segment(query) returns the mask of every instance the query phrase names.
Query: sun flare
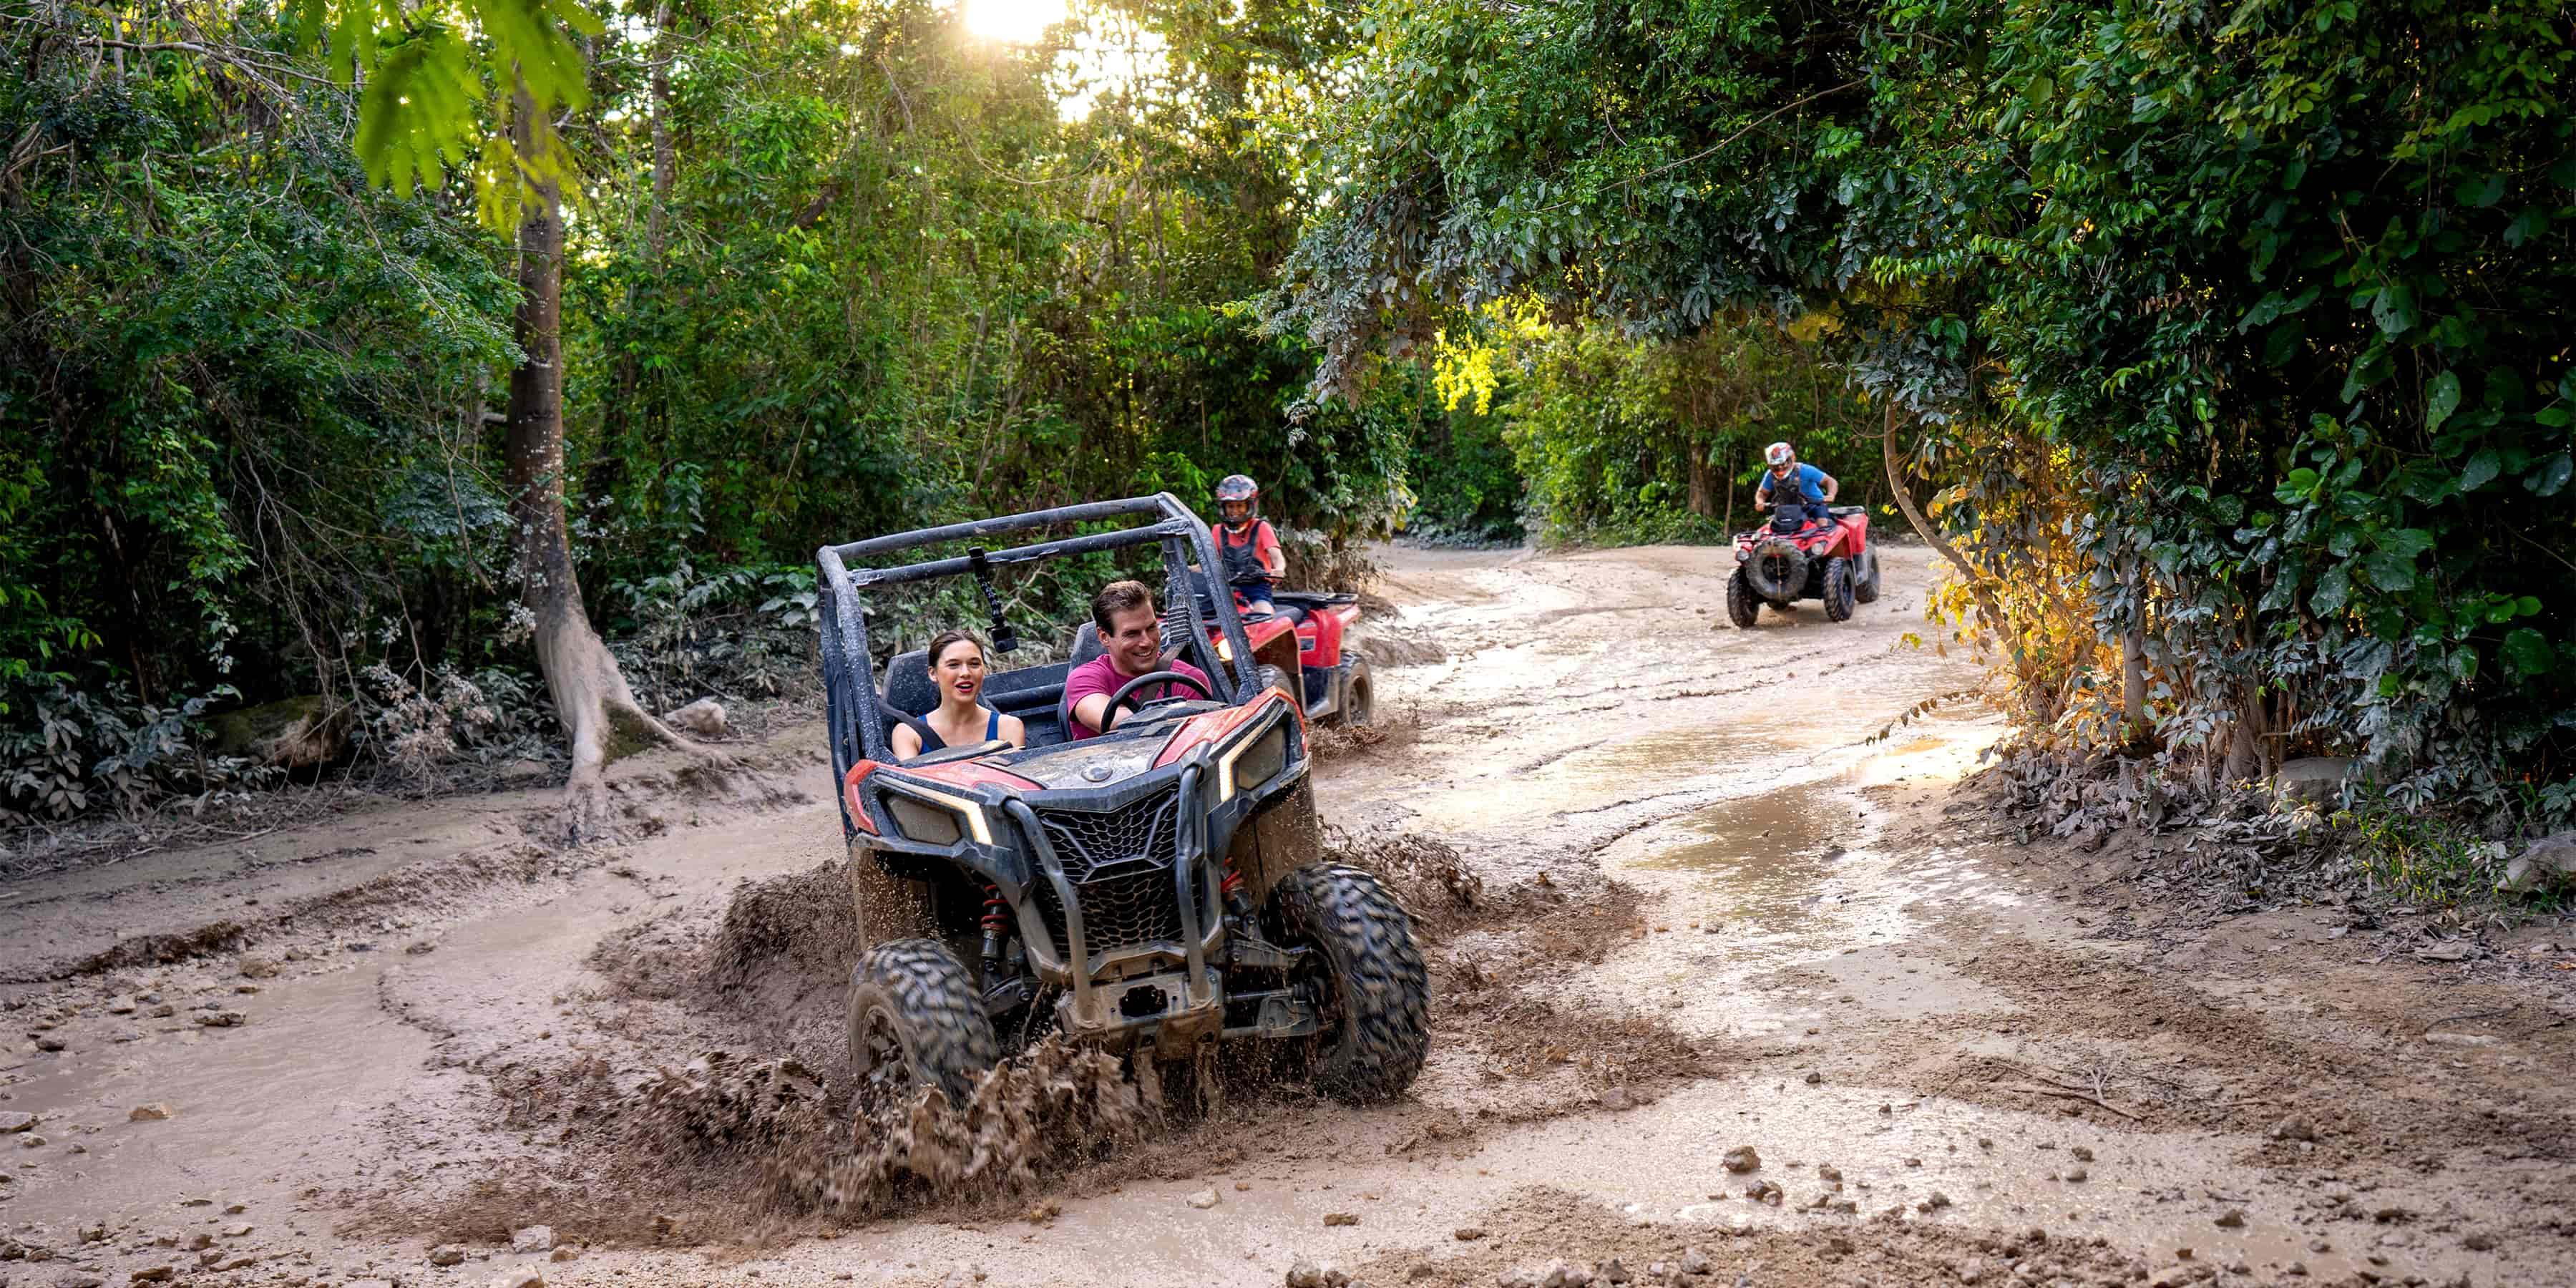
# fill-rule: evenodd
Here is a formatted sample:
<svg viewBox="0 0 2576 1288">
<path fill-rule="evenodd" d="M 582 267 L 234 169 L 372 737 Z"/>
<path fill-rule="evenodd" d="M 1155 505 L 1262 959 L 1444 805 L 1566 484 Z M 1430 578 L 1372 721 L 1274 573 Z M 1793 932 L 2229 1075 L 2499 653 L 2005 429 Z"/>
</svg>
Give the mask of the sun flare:
<svg viewBox="0 0 2576 1288">
<path fill-rule="evenodd" d="M 968 31 L 983 38 L 1010 43 L 1032 43 L 1042 38 L 1049 27 L 1064 20 L 1067 15 L 1066 0 L 960 0 L 963 8 L 963 22 Z"/>
</svg>

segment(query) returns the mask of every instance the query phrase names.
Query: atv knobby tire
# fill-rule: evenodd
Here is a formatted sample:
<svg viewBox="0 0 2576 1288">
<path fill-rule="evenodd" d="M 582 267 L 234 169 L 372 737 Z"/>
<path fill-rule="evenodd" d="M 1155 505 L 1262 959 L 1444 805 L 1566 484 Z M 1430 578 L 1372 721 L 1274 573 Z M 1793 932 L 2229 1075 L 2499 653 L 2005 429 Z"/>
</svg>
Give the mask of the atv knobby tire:
<svg viewBox="0 0 2576 1288">
<path fill-rule="evenodd" d="M 1319 948 L 1326 967 L 1325 1032 L 1310 1040 L 1309 1073 L 1319 1091 L 1354 1104 L 1381 1101 L 1402 1093 L 1423 1067 L 1428 1046 L 1427 971 L 1413 939 L 1409 916 L 1371 873 L 1342 864 L 1323 862 L 1296 869 L 1281 880 L 1272 898 L 1285 943 Z"/>
<path fill-rule="evenodd" d="M 915 938 L 887 942 L 865 952 L 853 971 L 848 1020 L 852 1076 L 864 1088 L 872 1081 L 906 1095 L 911 1087 L 939 1086 L 953 1107 L 965 1105 L 979 1077 L 1001 1059 L 997 1039 L 968 969 L 947 947 L 935 940 Z"/>
<path fill-rule="evenodd" d="M 1847 620 L 1853 615 L 1855 591 L 1851 559 L 1841 556 L 1832 556 L 1825 561 L 1821 581 L 1821 597 L 1828 621 L 1839 622 Z"/>
<path fill-rule="evenodd" d="M 1727 614 L 1735 626 L 1741 629 L 1751 629 L 1757 626 L 1761 602 L 1749 583 L 1745 567 L 1740 565 L 1728 580 L 1726 594 Z"/>
<path fill-rule="evenodd" d="M 1346 672 L 1341 678 L 1342 692 L 1337 703 L 1333 721 L 1344 726 L 1366 726 L 1373 722 L 1374 700 L 1372 679 L 1367 659 L 1356 651 L 1346 651 Z"/>
<path fill-rule="evenodd" d="M 1874 548 L 1862 552 L 1858 558 L 1860 567 L 1854 581 L 1854 597 L 1857 603 L 1864 604 L 1875 603 L 1879 597 L 1881 585 L 1881 571 L 1879 557 Z"/>
<path fill-rule="evenodd" d="M 1757 596 L 1776 605 L 1786 606 L 1802 595 L 1808 578 L 1809 560 L 1804 551 L 1784 540 L 1755 544 L 1749 560 L 1739 568 Z"/>
</svg>

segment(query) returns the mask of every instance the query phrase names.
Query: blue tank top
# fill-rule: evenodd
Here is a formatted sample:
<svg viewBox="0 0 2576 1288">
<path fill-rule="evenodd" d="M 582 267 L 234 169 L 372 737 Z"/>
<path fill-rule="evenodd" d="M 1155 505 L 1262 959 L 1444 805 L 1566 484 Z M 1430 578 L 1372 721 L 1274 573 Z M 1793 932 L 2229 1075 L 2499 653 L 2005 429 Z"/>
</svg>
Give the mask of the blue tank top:
<svg viewBox="0 0 2576 1288">
<path fill-rule="evenodd" d="M 920 721 L 916 731 L 921 736 L 923 753 L 947 749 L 947 745 L 925 716 Z M 1000 715 L 997 709 L 987 708 L 988 717 L 984 741 L 989 742 L 998 740 Z"/>
</svg>

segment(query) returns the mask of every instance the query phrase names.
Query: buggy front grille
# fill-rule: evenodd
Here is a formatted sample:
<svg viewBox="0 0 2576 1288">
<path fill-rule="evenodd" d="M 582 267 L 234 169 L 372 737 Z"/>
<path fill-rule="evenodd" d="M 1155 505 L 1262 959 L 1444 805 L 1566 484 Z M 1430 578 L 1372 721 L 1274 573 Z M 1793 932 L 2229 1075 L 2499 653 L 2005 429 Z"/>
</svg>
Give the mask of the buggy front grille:
<svg viewBox="0 0 2576 1288">
<path fill-rule="evenodd" d="M 1153 795 L 1113 810 L 1100 812 L 1053 808 L 1036 811 L 1067 877 L 1078 884 L 1137 870 L 1141 865 L 1168 869 L 1177 851 L 1179 801 L 1177 789 Z"/>
<path fill-rule="evenodd" d="M 1178 854 L 1179 798 L 1176 787 L 1109 811 L 1043 808 L 1035 813 L 1077 898 L 1085 927 L 1086 949 L 1093 955 L 1157 943 L 1178 943 L 1183 934 L 1172 866 Z M 1071 942 L 1065 910 L 1051 880 L 1033 883 L 1038 909 L 1059 958 L 1071 962 Z"/>
</svg>

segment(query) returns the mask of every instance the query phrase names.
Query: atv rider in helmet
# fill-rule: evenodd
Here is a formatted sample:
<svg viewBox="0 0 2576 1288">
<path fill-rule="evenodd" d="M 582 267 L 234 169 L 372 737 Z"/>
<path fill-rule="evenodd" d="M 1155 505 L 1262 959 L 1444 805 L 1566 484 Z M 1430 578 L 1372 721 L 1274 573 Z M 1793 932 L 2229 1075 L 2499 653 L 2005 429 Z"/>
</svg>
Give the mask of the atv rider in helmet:
<svg viewBox="0 0 2576 1288">
<path fill-rule="evenodd" d="M 1258 487 L 1252 478 L 1237 473 L 1222 480 L 1216 490 L 1220 522 L 1214 533 L 1225 579 L 1250 615 L 1276 613 L 1272 583 L 1284 574 L 1284 555 L 1271 524 L 1257 517 Z"/>
<path fill-rule="evenodd" d="M 1838 493 L 1838 481 L 1817 467 L 1797 461 L 1793 447 L 1785 441 L 1772 443 L 1765 452 L 1768 469 L 1758 485 L 1754 502 L 1757 509 L 1772 505 L 1777 491 L 1779 507 L 1774 520 L 1775 530 L 1793 532 L 1808 522 L 1832 522 L 1828 507 Z"/>
</svg>

